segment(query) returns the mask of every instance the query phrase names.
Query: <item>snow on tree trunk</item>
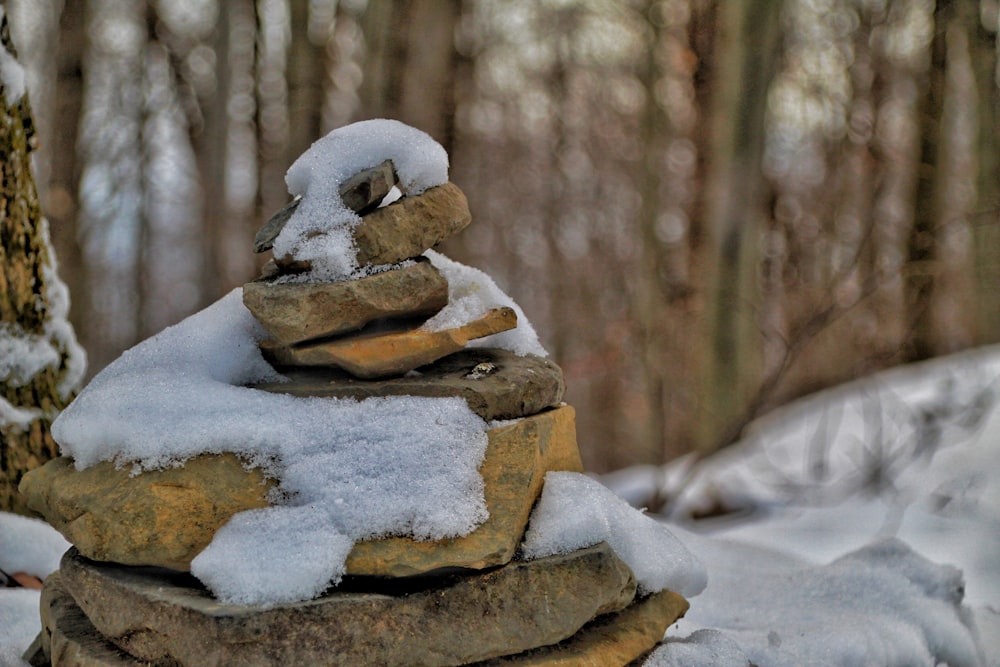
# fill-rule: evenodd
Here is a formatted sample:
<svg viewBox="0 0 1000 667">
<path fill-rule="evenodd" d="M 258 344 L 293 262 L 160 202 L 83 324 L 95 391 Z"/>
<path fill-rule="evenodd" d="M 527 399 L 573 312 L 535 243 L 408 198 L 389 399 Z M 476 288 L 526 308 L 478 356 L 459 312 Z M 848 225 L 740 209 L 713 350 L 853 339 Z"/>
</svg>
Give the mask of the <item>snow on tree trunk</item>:
<svg viewBox="0 0 1000 667">
<path fill-rule="evenodd" d="M 24 73 L 16 58 L 3 5 L 0 5 L 0 91 L 0 189 L 0 373 L 0 511 L 27 512 L 16 490 L 22 475 L 56 455 L 57 451 L 49 431 L 50 423 L 71 398 L 84 374 L 85 357 L 66 318 L 69 305 L 67 287 L 58 279 L 49 241 L 47 222 L 42 216 L 31 170 L 31 153 L 35 140 L 29 101 L 24 88 Z"/>
</svg>

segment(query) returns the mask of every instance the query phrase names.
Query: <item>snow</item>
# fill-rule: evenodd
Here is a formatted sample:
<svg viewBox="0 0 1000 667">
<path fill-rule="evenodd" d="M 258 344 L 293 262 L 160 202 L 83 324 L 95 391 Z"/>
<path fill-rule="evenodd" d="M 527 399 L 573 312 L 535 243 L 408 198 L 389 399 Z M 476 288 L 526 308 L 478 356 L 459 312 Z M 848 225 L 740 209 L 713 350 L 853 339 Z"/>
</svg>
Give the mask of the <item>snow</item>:
<svg viewBox="0 0 1000 667">
<path fill-rule="evenodd" d="M 9 574 L 23 572 L 43 579 L 58 568 L 61 555 L 71 546 L 56 530 L 44 522 L 0 511 L 0 569 Z M 26 664 L 20 657 L 41 630 L 41 622 L 39 614 L 39 591 L 20 588 L 0 588 L 0 665 L 13 667 Z"/>
<path fill-rule="evenodd" d="M 56 388 L 60 398 L 66 400 L 78 386 L 84 375 L 86 367 L 86 355 L 76 338 L 68 319 L 69 307 L 68 290 L 57 274 L 56 264 L 49 237 L 47 219 L 41 218 L 39 230 L 43 244 L 48 250 L 49 261 L 42 265 L 41 270 L 46 289 L 46 311 L 41 333 L 31 333 L 16 324 L 0 324 L 0 383 L 16 387 L 29 385 L 37 374 L 49 368 L 58 368 L 61 363 L 65 365 Z M 37 406 L 17 406 L 0 397 L 0 428 L 11 426 L 24 430 L 33 420 L 46 416 Z"/>
<path fill-rule="evenodd" d="M 736 648 L 760 667 L 789 667 L 801 665 L 856 665 L 903 666 L 947 664 L 954 667 L 983 665 L 970 608 L 961 604 L 964 584 L 957 567 L 933 564 L 896 539 L 877 542 L 824 565 L 814 565 L 780 552 L 735 541 L 682 533 L 684 542 L 709 565 L 709 587 L 694 600 L 685 618 L 669 631 L 667 641 L 645 664 L 652 667 L 674 664 L 708 664 L 708 656 L 719 642 L 702 642 L 692 631 L 711 629 L 720 632 L 730 650 Z M 673 648 L 674 639 L 688 639 L 681 647 Z M 741 664 L 735 651 L 731 651 L 731 664 Z M 675 662 L 677 654 L 686 655 L 686 663 Z"/>
<path fill-rule="evenodd" d="M 444 149 L 426 133 L 394 120 L 377 119 L 355 123 L 335 130 L 317 141 L 291 165 L 285 177 L 290 195 L 302 197 L 300 204 L 274 242 L 273 251 L 276 256 L 291 256 L 298 260 L 311 262 L 310 278 L 314 280 L 336 281 L 352 277 L 358 269 L 354 244 L 350 230 L 360 222 L 360 217 L 343 204 L 338 187 L 353 174 L 389 159 L 393 161 L 402 191 L 409 196 L 416 195 L 431 187 L 446 183 L 448 179 L 448 156 Z"/>
<path fill-rule="evenodd" d="M 13 106 L 20 102 L 25 93 L 26 88 L 25 79 L 25 72 L 22 66 L 11 52 L 4 46 L 0 51 L 0 82 L 3 86 L 4 97 L 8 106 Z M 5 18 L 4 8 L 0 5 L 0 21 Z"/>
<path fill-rule="evenodd" d="M 638 511 L 598 482 L 582 474 L 569 472 L 549 472 L 546 476 L 542 495 L 533 511 L 521 549 L 523 557 L 530 559 L 568 553 L 606 541 L 633 572 L 642 594 L 668 589 L 688 597 L 697 595 L 706 587 L 706 571 L 700 561 L 662 524 Z"/>
<path fill-rule="evenodd" d="M 520 307 L 509 296 L 504 293 L 488 275 L 481 271 L 452 260 L 434 250 L 428 250 L 425 255 L 448 282 L 449 292 L 447 305 L 422 325 L 421 330 L 438 331 L 459 327 L 484 317 L 490 310 L 505 306 L 513 309 L 517 317 L 517 325 L 514 329 L 471 341 L 466 347 L 484 347 L 505 349 L 522 356 L 530 354 L 544 357 L 548 354 L 539 341 L 537 334 Z"/>
</svg>

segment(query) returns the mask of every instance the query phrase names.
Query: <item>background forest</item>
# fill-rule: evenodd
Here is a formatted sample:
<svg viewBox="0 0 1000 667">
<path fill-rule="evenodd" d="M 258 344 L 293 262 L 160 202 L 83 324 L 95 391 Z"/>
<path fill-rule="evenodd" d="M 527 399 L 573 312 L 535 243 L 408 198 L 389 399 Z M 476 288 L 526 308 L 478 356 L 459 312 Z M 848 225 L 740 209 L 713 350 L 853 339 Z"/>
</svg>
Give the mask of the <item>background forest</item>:
<svg viewBox="0 0 1000 667">
<path fill-rule="evenodd" d="M 586 467 L 600 472 L 636 463 L 661 463 L 690 450 L 709 451 L 735 438 L 752 417 L 805 393 L 889 366 L 1000 340 L 1000 104 L 997 0 L 479 0 L 65 0 L 7 0 L 11 29 L 28 81 L 37 132 L 36 179 L 60 266 L 73 298 L 71 318 L 95 373 L 127 348 L 255 277 L 260 259 L 251 252 L 253 233 L 289 199 L 282 176 L 295 157 L 327 131 L 358 119 L 390 116 L 430 132 L 451 154 L 451 177 L 468 195 L 474 224 L 440 250 L 491 275 L 524 309 L 564 372 Z"/>
</svg>

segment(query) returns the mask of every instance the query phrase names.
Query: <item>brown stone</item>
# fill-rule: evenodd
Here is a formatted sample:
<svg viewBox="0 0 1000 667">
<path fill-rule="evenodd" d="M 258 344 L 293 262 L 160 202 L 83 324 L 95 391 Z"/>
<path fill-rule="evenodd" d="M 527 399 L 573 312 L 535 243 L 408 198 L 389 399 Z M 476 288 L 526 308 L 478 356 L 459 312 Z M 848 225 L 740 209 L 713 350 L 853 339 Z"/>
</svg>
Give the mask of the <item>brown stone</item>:
<svg viewBox="0 0 1000 667">
<path fill-rule="evenodd" d="M 234 455 L 206 455 L 189 460 L 182 468 L 145 472 L 134 477 L 105 463 L 77 472 L 68 458 L 57 459 L 27 475 L 21 485 L 29 503 L 88 558 L 135 565 L 157 565 L 187 572 L 191 560 L 210 542 L 215 533 L 234 513 L 265 506 L 267 493 L 276 483 L 265 478 L 259 470 L 245 470 Z M 516 550 L 547 470 L 582 470 L 576 442 L 573 408 L 565 406 L 489 430 L 486 456 L 480 469 L 489 519 L 470 535 L 449 540 L 421 542 L 406 538 L 389 538 L 356 544 L 347 562 L 348 573 L 395 576 L 410 575 L 447 567 L 484 568 L 509 562 Z"/>
<path fill-rule="evenodd" d="M 358 378 L 369 379 L 403 374 L 463 349 L 469 341 L 513 329 L 517 323 L 516 313 L 510 308 L 504 307 L 492 310 L 480 319 L 456 328 L 439 331 L 430 331 L 419 329 L 370 335 L 359 335 L 289 347 L 261 343 L 261 349 L 268 361 L 278 366 L 338 366 Z"/>
<path fill-rule="evenodd" d="M 633 600 L 636 584 L 631 572 L 605 543 L 570 554 L 511 564 L 481 574 L 427 578 L 423 581 L 358 581 L 354 591 L 339 590 L 316 600 L 267 608 L 219 604 L 191 579 L 150 568 L 134 568 L 88 561 L 72 549 L 62 558 L 62 583 L 99 633 L 130 654 L 144 660 L 195 667 L 203 665 L 395 665 L 455 666 L 561 642 L 596 616 L 625 608 Z"/>
<path fill-rule="evenodd" d="M 375 320 L 408 317 L 427 317 L 439 311 L 448 301 L 448 281 L 425 259 L 421 258 L 415 265 L 383 272 L 356 280 L 327 283 L 278 283 L 262 280 L 247 283 L 243 289 L 243 302 L 272 338 L 281 345 L 292 345 L 313 339 L 356 330 Z"/>
<path fill-rule="evenodd" d="M 689 607 L 688 601 L 678 594 L 670 591 L 662 591 L 638 600 L 619 612 L 602 616 L 589 623 L 573 636 L 557 644 L 531 650 L 524 653 L 477 663 L 475 667 L 615 667 L 625 665 L 649 652 L 662 638 L 668 627 L 684 615 Z"/>
<path fill-rule="evenodd" d="M 60 667 L 146 667 L 150 663 L 136 659 L 102 637 L 73 599 L 63 588 L 58 571 L 47 578 L 41 596 L 40 605 L 42 624 L 40 639 L 41 657 L 36 650 L 31 657 L 30 664 L 49 664 Z"/>
<path fill-rule="evenodd" d="M 583 471 L 576 442 L 574 412 L 570 406 L 564 406 L 490 430 L 485 460 L 480 469 L 484 482 L 484 492 L 489 518 L 470 535 L 453 539 L 423 542 L 398 537 L 357 543 L 347 559 L 347 573 L 361 575 L 404 576 L 428 572 L 442 567 L 485 568 L 510 562 L 520 544 L 533 505 L 541 491 L 545 473 L 550 470 Z"/>
<path fill-rule="evenodd" d="M 359 266 L 394 264 L 420 255 L 443 240 L 465 228 L 472 221 L 465 194 L 453 183 L 445 183 L 416 196 L 405 196 L 393 203 L 375 210 L 362 218 L 361 222 L 351 231 L 357 249 L 356 260 Z M 291 256 L 274 257 L 278 267 L 285 272 L 298 272 L 309 269 L 309 264 L 298 260 Z"/>
<path fill-rule="evenodd" d="M 438 397 L 459 396 L 465 399 L 471 409 L 486 420 L 509 419 L 531 415 L 551 406 L 558 405 L 563 398 L 565 387 L 561 370 L 551 360 L 533 355 L 520 356 L 505 350 L 489 348 L 464 349 L 419 369 L 419 373 L 379 380 L 359 380 L 337 368 L 285 368 L 282 373 L 291 381 L 259 383 L 251 386 L 258 389 L 297 396 L 316 396 L 363 399 L 377 396 L 406 395 Z"/>
<path fill-rule="evenodd" d="M 117 469 L 111 462 L 103 462 L 81 471 L 75 470 L 71 459 L 62 456 L 25 475 L 19 487 L 30 508 L 39 513 L 89 558 L 131 564 L 152 564 L 187 570 L 191 558 L 207 546 L 216 532 L 235 512 L 267 506 L 268 491 L 275 485 L 258 469 L 247 469 L 234 454 L 207 454 L 188 460 L 183 466 L 131 476 L 129 469 Z"/>
</svg>

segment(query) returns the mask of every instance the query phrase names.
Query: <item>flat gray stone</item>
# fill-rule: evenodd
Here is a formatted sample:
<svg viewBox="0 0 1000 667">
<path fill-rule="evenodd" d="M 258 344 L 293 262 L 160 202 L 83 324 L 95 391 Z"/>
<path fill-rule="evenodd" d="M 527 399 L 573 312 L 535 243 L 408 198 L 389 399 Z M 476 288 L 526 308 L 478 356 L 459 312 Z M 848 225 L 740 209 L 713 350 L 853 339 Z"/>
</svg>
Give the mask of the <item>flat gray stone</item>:
<svg viewBox="0 0 1000 667">
<path fill-rule="evenodd" d="M 519 418 L 532 415 L 561 402 L 566 389 L 560 368 L 552 360 L 533 355 L 519 356 L 509 351 L 491 348 L 471 348 L 455 353 L 406 376 L 375 380 L 360 380 L 337 368 L 303 368 L 282 370 L 290 382 L 270 382 L 250 385 L 256 389 L 299 396 L 346 397 L 358 399 L 392 395 L 407 395 L 437 397 L 459 396 L 465 399 L 472 410 L 486 420 Z"/>
<path fill-rule="evenodd" d="M 87 561 L 71 548 L 62 561 L 62 583 L 99 633 L 131 655 L 160 664 L 181 664 L 192 667 L 215 665 L 329 665 L 458 666 L 560 642 L 573 635 L 592 618 L 626 608 L 634 598 L 636 584 L 631 572 L 605 543 L 569 554 L 526 562 L 515 562 L 484 573 L 411 579 L 345 580 L 336 591 L 316 600 L 267 608 L 219 604 L 189 576 L 151 568 L 126 567 Z"/>
<path fill-rule="evenodd" d="M 402 318 L 426 318 L 436 313 L 448 303 L 448 282 L 426 259 L 421 258 L 416 264 L 353 280 L 330 283 L 277 283 L 267 280 L 256 280 L 243 286 L 243 302 L 276 343 L 287 346 L 360 329 L 374 320 Z"/>
</svg>

